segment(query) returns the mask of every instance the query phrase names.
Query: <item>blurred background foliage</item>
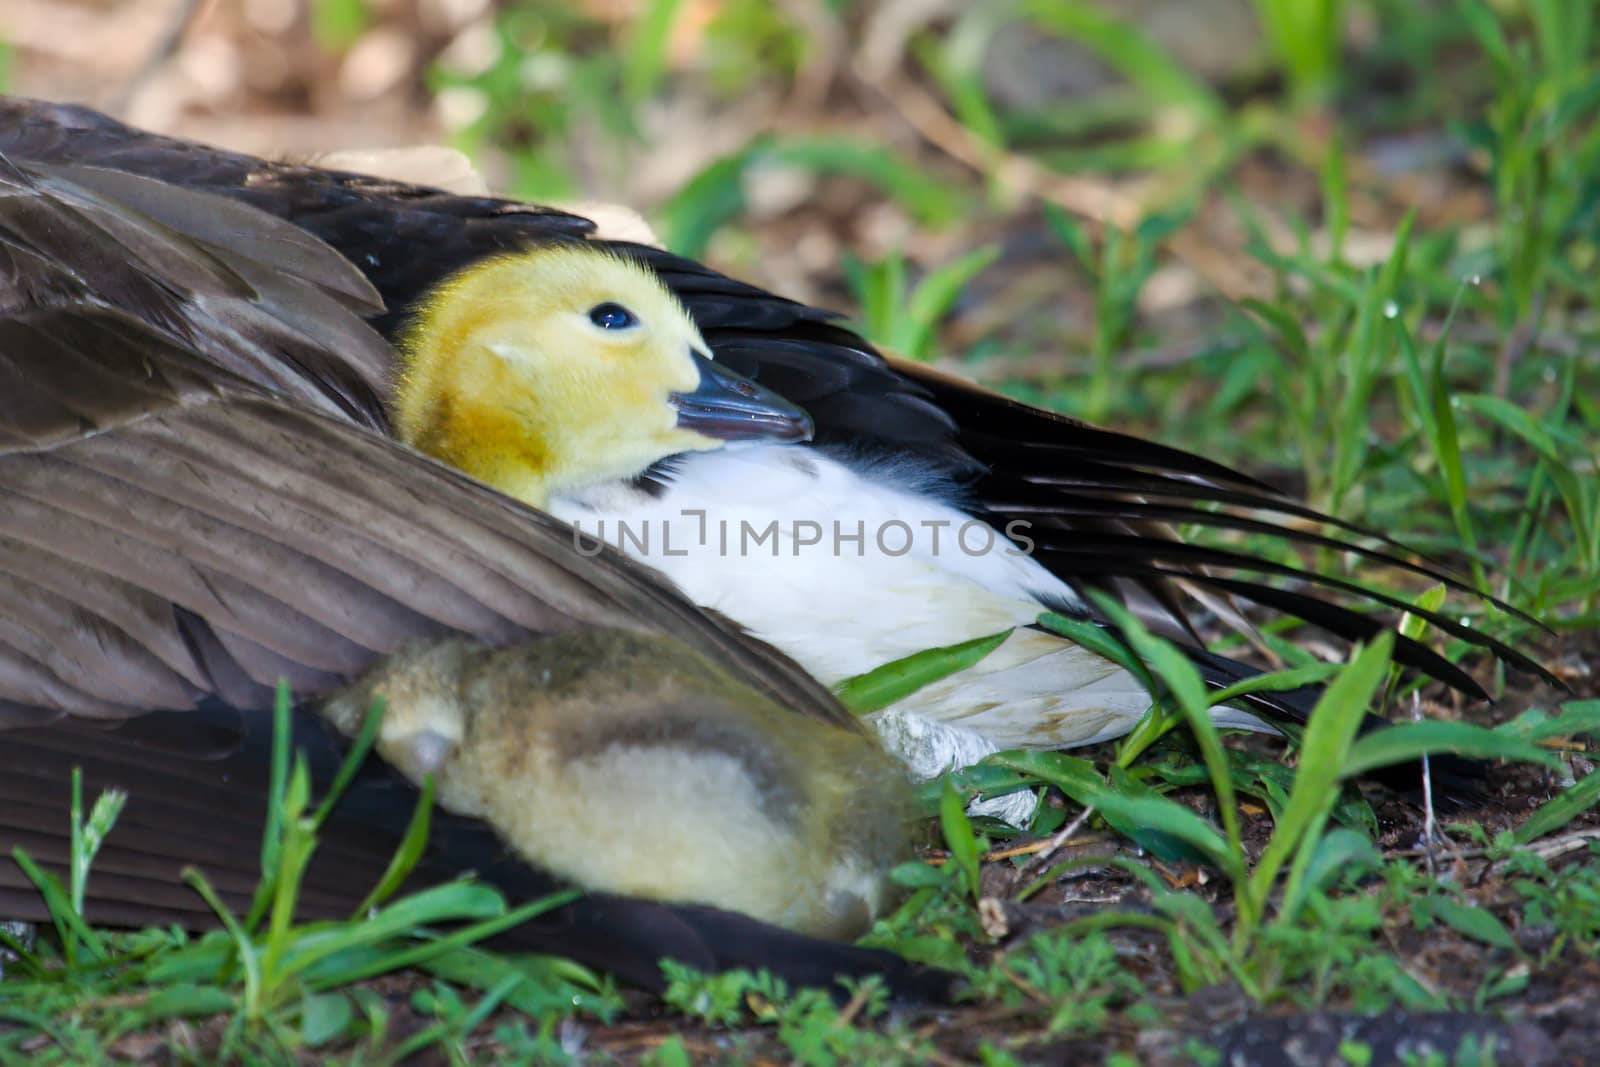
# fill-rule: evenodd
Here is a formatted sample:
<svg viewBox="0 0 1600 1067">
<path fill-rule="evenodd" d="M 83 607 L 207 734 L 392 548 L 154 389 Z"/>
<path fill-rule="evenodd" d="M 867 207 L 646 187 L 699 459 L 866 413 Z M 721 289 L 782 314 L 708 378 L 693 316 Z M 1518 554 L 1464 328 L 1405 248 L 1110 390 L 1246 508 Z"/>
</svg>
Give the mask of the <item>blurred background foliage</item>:
<svg viewBox="0 0 1600 1067">
<path fill-rule="evenodd" d="M 611 199 L 642 209 L 668 246 L 791 296 L 842 310 L 879 342 L 1067 413 L 1159 436 L 1258 473 L 1330 509 L 1497 575 L 1492 588 L 1571 627 L 1594 626 L 1600 581 L 1599 362 L 1600 44 L 1591 3 L 1552 0 L 572 0 L 0 0 L 0 78 L 9 91 L 96 103 L 140 124 L 273 156 L 445 140 L 470 155 L 495 187 L 525 199 Z"/>
</svg>

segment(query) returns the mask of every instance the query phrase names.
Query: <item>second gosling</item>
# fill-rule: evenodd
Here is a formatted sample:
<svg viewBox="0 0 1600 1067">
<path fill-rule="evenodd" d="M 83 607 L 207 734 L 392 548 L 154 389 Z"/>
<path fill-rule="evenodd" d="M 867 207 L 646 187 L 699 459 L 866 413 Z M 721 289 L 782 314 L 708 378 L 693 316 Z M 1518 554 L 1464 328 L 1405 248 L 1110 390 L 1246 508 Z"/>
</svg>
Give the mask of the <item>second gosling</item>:
<svg viewBox="0 0 1600 1067">
<path fill-rule="evenodd" d="M 587 630 L 493 651 L 456 639 L 408 651 L 324 705 L 324 715 L 346 733 L 355 733 L 375 696 L 387 704 L 376 747 L 381 755 L 416 782 L 433 773 L 438 802 L 449 811 L 484 818 L 526 860 L 582 886 L 619 894 L 724 907 L 810 935 L 842 939 L 862 934 L 887 903 L 887 871 L 907 854 L 908 790 L 905 774 L 872 737 L 789 711 L 733 679 L 702 656 L 670 638 L 613 630 Z"/>
</svg>

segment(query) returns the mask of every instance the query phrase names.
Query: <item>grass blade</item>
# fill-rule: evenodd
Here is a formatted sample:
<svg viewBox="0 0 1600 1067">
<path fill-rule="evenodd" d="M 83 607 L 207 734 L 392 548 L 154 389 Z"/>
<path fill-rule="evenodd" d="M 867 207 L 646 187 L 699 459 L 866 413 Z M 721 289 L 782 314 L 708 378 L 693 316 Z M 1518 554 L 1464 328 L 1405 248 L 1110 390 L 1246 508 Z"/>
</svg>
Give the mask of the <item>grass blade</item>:
<svg viewBox="0 0 1600 1067">
<path fill-rule="evenodd" d="M 1430 754 L 1448 753 L 1472 758 L 1500 758 L 1530 762 L 1552 767 L 1559 766 L 1559 761 L 1553 753 L 1530 742 L 1490 729 L 1467 723 L 1426 719 L 1413 722 L 1398 723 L 1370 733 L 1356 740 L 1348 751 L 1339 778 L 1345 780 L 1360 776 L 1378 768 L 1408 762 Z"/>
<path fill-rule="evenodd" d="M 857 715 L 863 715 L 886 707 L 930 684 L 975 665 L 1002 644 L 1013 631 L 1007 630 L 953 645 L 919 651 L 838 683 L 834 691 L 841 701 Z"/>
<path fill-rule="evenodd" d="M 979 871 L 980 850 L 961 795 L 950 783 L 946 782 L 941 798 L 940 811 L 941 830 L 952 860 L 962 872 L 965 883 L 974 902 L 978 900 L 981 889 Z"/>
<path fill-rule="evenodd" d="M 13 859 L 42 895 L 67 955 L 69 966 L 74 962 L 74 946 L 80 944 L 98 961 L 107 960 L 108 953 L 103 942 L 72 903 L 70 894 L 55 875 L 42 869 L 22 846 L 15 846 L 12 851 Z"/>
<path fill-rule="evenodd" d="M 1300 886 L 1313 855 L 1313 846 L 1338 796 L 1349 749 L 1386 672 L 1393 644 L 1393 633 L 1384 632 L 1359 651 L 1318 700 L 1303 736 L 1300 759 L 1290 797 L 1273 835 L 1249 879 L 1249 895 L 1258 915 L 1263 913 L 1280 870 L 1293 854 L 1294 862 L 1284 894 L 1284 901 L 1301 899 Z"/>
<path fill-rule="evenodd" d="M 1513 832 L 1513 840 L 1520 844 L 1528 844 L 1564 826 L 1577 816 L 1591 810 L 1600 800 L 1600 770 L 1589 774 L 1541 806 Z"/>
</svg>

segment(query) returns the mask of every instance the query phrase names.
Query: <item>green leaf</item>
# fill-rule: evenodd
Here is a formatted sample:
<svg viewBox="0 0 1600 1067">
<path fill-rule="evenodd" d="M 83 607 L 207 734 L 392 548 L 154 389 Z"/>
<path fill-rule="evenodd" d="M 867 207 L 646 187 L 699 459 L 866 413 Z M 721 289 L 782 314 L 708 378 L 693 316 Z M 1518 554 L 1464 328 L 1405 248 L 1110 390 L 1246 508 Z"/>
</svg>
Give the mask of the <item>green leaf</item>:
<svg viewBox="0 0 1600 1067">
<path fill-rule="evenodd" d="M 991 757 L 986 757 L 984 761 L 974 765 L 947 772 L 914 787 L 918 811 L 929 817 L 936 817 L 946 783 L 956 789 L 967 803 L 979 798 L 989 798 L 1007 795 L 1037 786 L 1041 781 L 1036 777 L 990 762 Z"/>
<path fill-rule="evenodd" d="M 302 1000 L 300 1021 L 302 1038 L 308 1046 L 315 1048 L 346 1034 L 349 1030 L 354 1018 L 353 1008 L 349 997 L 339 991 L 319 994 L 307 994 Z"/>
<path fill-rule="evenodd" d="M 80 942 L 96 960 L 103 960 L 109 958 L 105 945 L 80 913 L 73 907 L 70 894 L 55 875 L 39 867 L 23 847 L 17 846 L 12 849 L 12 855 L 17 865 L 41 893 L 61 941 L 66 947 Z"/>
<path fill-rule="evenodd" d="M 1444 603 L 1448 592 L 1444 583 L 1437 583 L 1417 595 L 1411 602 L 1420 610 L 1426 612 L 1438 612 Z M 1426 617 L 1408 611 L 1401 618 L 1396 630 L 1404 636 L 1414 639 L 1420 638 L 1427 625 Z"/>
<path fill-rule="evenodd" d="M 1120 635 L 1098 623 L 1053 612 L 1045 612 L 1037 618 L 1038 625 L 1066 637 L 1082 647 L 1115 663 L 1132 673 L 1147 689 L 1155 687 L 1145 665 Z"/>
<path fill-rule="evenodd" d="M 1212 857 L 1179 836 L 1159 826 L 1153 826 L 1127 817 L 1118 810 L 1096 809 L 1098 813 L 1108 825 L 1158 859 L 1169 863 L 1208 864 L 1216 865 Z M 1141 777 L 1136 777 L 1123 766 L 1112 764 L 1108 769 L 1109 793 L 1117 797 L 1166 799 L 1161 793 L 1145 784 Z M 1234 852 L 1239 852 L 1230 841 L 1229 846 Z"/>
<path fill-rule="evenodd" d="M 320 827 L 362 766 L 376 739 L 386 710 L 385 698 L 380 695 L 375 697 L 363 720 L 361 728 L 354 739 L 323 799 L 312 817 L 314 824 Z"/>
<path fill-rule="evenodd" d="M 274 897 L 275 881 L 279 868 L 279 855 L 284 835 L 284 804 L 291 754 L 290 738 L 292 699 L 287 682 L 280 680 L 275 692 L 273 712 L 273 730 L 268 783 L 267 815 L 262 834 L 260 861 L 262 876 L 243 926 L 253 930 L 264 916 Z"/>
<path fill-rule="evenodd" d="M 1326 689 L 1313 710 L 1302 738 L 1300 759 L 1293 788 L 1273 834 L 1249 879 L 1249 904 L 1261 916 L 1280 870 L 1293 854 L 1294 859 L 1283 899 L 1302 900 L 1301 884 L 1313 854 L 1314 843 L 1338 797 L 1339 784 L 1351 743 L 1386 671 L 1395 635 L 1386 631 L 1358 651 L 1352 661 Z"/>
<path fill-rule="evenodd" d="M 1156 672 L 1176 698 L 1204 759 L 1212 787 L 1216 795 L 1230 850 L 1240 858 L 1243 854 L 1238 808 L 1229 762 L 1210 714 L 1212 694 L 1193 663 L 1182 651 L 1169 642 L 1152 635 L 1128 609 L 1109 595 L 1095 593 L 1095 599 L 1101 610 L 1113 620 L 1140 659 Z"/>
<path fill-rule="evenodd" d="M 1475 724 L 1437 720 L 1398 723 L 1373 731 L 1358 739 L 1350 749 L 1339 778 L 1347 779 L 1359 776 L 1377 768 L 1407 762 L 1429 754 L 1447 753 L 1476 758 L 1502 758 L 1536 763 L 1547 766 L 1559 766 L 1559 761 L 1554 754 L 1532 743 Z"/>
<path fill-rule="evenodd" d="M 177 1018 L 189 1018 L 209 1016 L 235 1010 L 237 1006 L 235 997 L 225 990 L 212 985 L 181 983 L 150 991 L 120 1022 L 129 1030 Z"/>
<path fill-rule="evenodd" d="M 1343 263 L 1345 240 L 1349 225 L 1349 204 L 1344 142 L 1342 133 L 1336 129 L 1334 135 L 1330 140 L 1321 171 L 1322 200 L 1327 229 L 1330 236 L 1330 263 Z"/>
<path fill-rule="evenodd" d="M 404 835 L 389 863 L 384 874 L 355 912 L 355 917 L 364 917 L 370 910 L 386 901 L 399 889 L 422 856 L 430 833 L 435 787 L 434 775 L 430 772 L 424 778 L 416 804 Z"/>
<path fill-rule="evenodd" d="M 1468 506 L 1467 483 L 1457 424 L 1444 371 L 1444 343 L 1442 335 L 1435 347 L 1430 384 L 1432 423 L 1436 434 L 1433 445 L 1444 479 L 1446 495 L 1458 532 L 1469 555 L 1476 556 L 1476 534 Z M 1482 582 L 1475 569 L 1475 578 Z"/>
<path fill-rule="evenodd" d="M 337 953 L 374 944 L 432 924 L 473 919 L 492 919 L 505 914 L 505 902 L 499 893 L 489 886 L 469 881 L 456 881 L 426 889 L 401 899 L 358 923 L 330 923 L 314 924 L 298 931 L 283 960 L 282 973 L 286 975 L 302 972 Z"/>
<path fill-rule="evenodd" d="M 445 1016 L 440 1022 L 414 1032 L 388 1052 L 393 1058 L 393 1062 L 407 1062 L 430 1045 L 442 1044 L 453 1039 L 458 1040 L 473 1030 L 497 1008 L 511 991 L 524 980 L 521 976 L 513 975 L 488 991 L 469 1012 L 461 1013 L 461 1002 L 443 991 L 434 998 L 435 1010 L 444 1009 L 439 1013 Z"/>
<path fill-rule="evenodd" d="M 1015 750 L 996 753 L 986 757 L 985 763 L 1008 768 L 1057 787 L 1066 795 L 1081 805 L 1091 806 L 1108 788 L 1105 778 L 1098 772 L 1091 761 L 1057 752 L 1036 750 Z"/>
<path fill-rule="evenodd" d="M 243 969 L 245 978 L 244 1013 L 246 1018 L 258 1019 L 264 1009 L 262 968 L 260 954 L 244 928 L 222 901 L 214 888 L 202 872 L 189 865 L 181 871 L 181 878 L 196 891 L 217 916 L 226 932 L 227 940 L 233 951 L 233 957 Z"/>
<path fill-rule="evenodd" d="M 681 1037 L 676 1034 L 654 1047 L 656 1048 L 640 1061 L 648 1067 L 693 1067 L 693 1060 Z"/>
<path fill-rule="evenodd" d="M 673 251 L 689 258 L 703 258 L 713 234 L 745 209 L 746 201 L 742 183 L 744 169 L 761 144 L 759 140 L 746 148 L 714 161 L 681 187 L 661 208 L 665 244 Z"/>
<path fill-rule="evenodd" d="M 1255 5 L 1268 36 L 1289 76 L 1294 103 L 1301 108 L 1324 104 L 1334 89 L 1343 41 L 1342 0 L 1257 0 Z"/>
<path fill-rule="evenodd" d="M 1456 12 L 1466 26 L 1478 40 L 1479 44 L 1498 66 L 1509 69 L 1518 65 L 1510 44 L 1501 27 L 1500 21 L 1489 6 L 1481 0 L 1459 0 L 1456 6 Z"/>
<path fill-rule="evenodd" d="M 1380 987 L 1386 987 L 1403 1006 L 1418 1010 L 1443 1010 L 1448 1003 L 1440 994 L 1425 987 L 1413 976 L 1406 971 L 1402 963 L 1392 956 L 1382 953 L 1371 953 L 1365 957 L 1358 966 L 1361 974 Z"/>
<path fill-rule="evenodd" d="M 360 939 L 369 940 L 388 935 L 382 930 L 397 932 L 413 927 L 448 921 L 494 918 L 505 913 L 505 903 L 499 892 L 487 884 L 465 880 L 459 880 L 428 888 L 400 899 L 368 918 L 364 924 L 379 932 L 363 932 Z"/>
<path fill-rule="evenodd" d="M 1435 413 L 1431 402 L 1431 392 L 1415 340 L 1403 319 L 1395 322 L 1397 344 L 1408 392 L 1408 399 L 1412 417 L 1411 425 L 1418 427 L 1423 439 L 1430 442 L 1436 442 L 1439 434 Z"/>
<path fill-rule="evenodd" d="M 1055 786 L 1071 799 L 1082 806 L 1099 808 L 1100 801 L 1109 795 L 1161 798 L 1152 791 L 1133 780 L 1119 767 L 1113 767 L 1114 782 L 1109 784 L 1090 761 L 1056 752 L 1017 750 L 993 754 L 984 761 L 1011 768 L 1035 779 Z M 1112 811 L 1101 810 L 1101 814 L 1111 828 L 1168 862 L 1201 862 L 1210 860 L 1209 853 L 1190 846 L 1181 836 L 1167 833 L 1163 828 L 1148 826 L 1124 815 L 1120 808 Z"/>
<path fill-rule="evenodd" d="M 1152 793 L 1135 797 L 1107 791 L 1095 801 L 1095 808 L 1111 822 L 1114 818 L 1137 827 L 1169 834 L 1195 849 L 1236 884 L 1243 884 L 1248 875 L 1242 854 L 1235 851 L 1221 833 L 1207 821 L 1179 803 Z"/>
<path fill-rule="evenodd" d="M 1248 694 L 1263 691 L 1281 692 L 1319 684 L 1338 674 L 1344 665 L 1319 661 L 1249 677 L 1209 694 L 1209 701 L 1213 704 L 1222 704 Z"/>
<path fill-rule="evenodd" d="M 1002 148 L 1005 140 L 1001 121 L 988 100 L 984 64 L 993 36 L 1012 16 L 1008 3 L 972 6 L 963 12 L 942 41 L 914 40 L 912 46 L 918 59 L 937 80 L 961 124 L 990 150 Z"/>
<path fill-rule="evenodd" d="M 970 821 L 965 812 L 965 805 L 959 793 L 947 783 L 941 802 L 940 816 L 941 830 L 952 860 L 963 873 L 969 892 L 975 902 L 978 898 L 981 890 L 980 879 L 980 850 Z"/>
<path fill-rule="evenodd" d="M 1600 799 L 1600 770 L 1584 777 L 1541 806 L 1513 832 L 1513 839 L 1520 844 L 1530 843 L 1560 828 L 1577 816 L 1591 810 Z"/>
<path fill-rule="evenodd" d="M 1211 693 L 1192 661 L 1174 645 L 1149 633 L 1132 613 L 1110 596 L 1096 596 L 1101 608 L 1111 614 L 1122 631 L 1122 635 L 1148 669 L 1153 670 L 1177 699 L 1185 713 L 1207 718 L 1212 701 Z"/>
<path fill-rule="evenodd" d="M 1517 946 L 1513 937 L 1501 921 L 1487 910 L 1444 897 L 1429 899 L 1429 906 L 1439 919 L 1465 936 L 1495 947 L 1516 950 Z"/>
<path fill-rule="evenodd" d="M 495 907 L 502 913 L 481 921 L 453 929 L 446 935 L 424 940 L 399 950 L 371 956 L 342 969 L 328 968 L 318 972 L 315 980 L 308 980 L 309 987 L 320 990 L 335 987 L 379 974 L 414 966 L 423 966 L 430 960 L 442 954 L 485 939 L 522 924 L 539 915 L 564 906 L 582 895 L 582 890 L 570 889 L 548 894 L 506 912 L 497 892 L 488 890 L 498 902 Z M 450 921 L 450 913 L 456 906 L 441 906 L 444 921 Z M 318 960 L 328 958 L 328 953 L 317 953 Z M 382 934 L 368 938 L 373 941 L 381 940 Z M 457 882 L 455 886 L 472 884 Z M 392 908 L 403 906 L 404 900 Z"/>
<path fill-rule="evenodd" d="M 776 161 L 805 167 L 827 174 L 846 174 L 868 181 L 890 196 L 926 225 L 945 226 L 961 217 L 965 210 L 965 199 L 947 182 L 933 175 L 913 161 L 877 143 L 836 137 L 793 137 L 771 141 L 765 155 Z"/>
<path fill-rule="evenodd" d="M 955 304 L 966 285 L 999 257 L 1000 249 L 995 245 L 989 245 L 974 250 L 929 272 L 915 288 L 904 311 L 900 333 L 889 345 L 912 358 L 924 358 L 930 354 L 933 336 L 939 324 Z"/>
<path fill-rule="evenodd" d="M 860 305 L 859 318 L 864 333 L 885 345 L 897 336 L 905 283 L 905 258 L 902 252 L 892 251 L 879 261 L 870 263 L 859 260 L 853 256 L 846 256 L 843 264 L 846 277 Z"/>
<path fill-rule="evenodd" d="M 833 688 L 837 696 L 854 714 L 861 715 L 882 709 L 902 699 L 927 685 L 973 666 L 1001 645 L 1013 631 L 1008 630 L 953 645 L 924 650 L 880 666 L 864 674 L 843 680 Z"/>
<path fill-rule="evenodd" d="M 1312 892 L 1326 890 L 1338 877 L 1347 872 L 1373 869 L 1382 862 L 1382 854 L 1368 837 L 1351 829 L 1337 828 L 1323 835 L 1317 843 L 1298 888 L 1295 899 L 1285 899 L 1281 911 L 1292 922 L 1298 915 L 1306 899 Z"/>
<path fill-rule="evenodd" d="M 564 958 L 532 955 L 512 955 L 465 945 L 437 953 L 419 962 L 420 967 L 436 977 L 477 989 L 489 989 L 517 975 L 525 979 L 514 987 L 506 1002 L 529 1014 L 542 1015 L 556 1009 L 582 1008 L 606 1016 L 612 1011 L 610 1000 L 612 994 L 608 982 L 586 967 Z"/>
<path fill-rule="evenodd" d="M 313 37 L 320 46 L 331 51 L 341 51 L 353 45 L 370 24 L 372 17 L 366 0 L 313 0 L 310 10 L 310 20 Z"/>
<path fill-rule="evenodd" d="M 1241 300 L 1241 307 L 1265 320 L 1272 330 L 1269 340 L 1276 340 L 1278 344 L 1287 349 L 1291 357 L 1298 363 L 1303 363 L 1309 358 L 1310 342 L 1300 322 L 1288 311 L 1279 305 L 1252 298 Z"/>
<path fill-rule="evenodd" d="M 937 888 L 943 886 L 947 880 L 947 874 L 945 870 L 920 861 L 909 861 L 897 865 L 890 870 L 889 877 L 892 883 L 906 889 Z"/>
<path fill-rule="evenodd" d="M 1529 411 L 1497 396 L 1481 394 L 1462 394 L 1455 397 L 1456 405 L 1484 416 L 1519 438 L 1539 452 L 1544 458 L 1560 462 L 1561 451 L 1556 441 Z"/>
<path fill-rule="evenodd" d="M 681 5 L 681 0 L 650 0 L 642 14 L 633 19 L 624 59 L 623 76 L 624 91 L 628 99 L 635 102 L 644 101 L 656 91 L 665 68 L 666 51 L 672 28 Z"/>
<path fill-rule="evenodd" d="M 1570 701 L 1563 704 L 1558 715 L 1547 718 L 1541 717 L 1535 721 L 1527 721 L 1523 716 L 1495 728 L 1497 732 L 1507 733 L 1531 741 L 1541 741 L 1590 733 L 1600 733 L 1600 699 Z"/>
<path fill-rule="evenodd" d="M 1047 201 L 1043 207 L 1046 222 L 1052 232 L 1072 253 L 1081 267 L 1092 273 L 1098 270 L 1098 259 L 1094 251 L 1094 246 L 1085 226 L 1058 205 Z"/>
<path fill-rule="evenodd" d="M 1542 468 L 1556 484 L 1574 525 L 1577 539 L 1581 541 L 1587 537 L 1587 527 L 1591 520 L 1584 490 L 1585 481 L 1575 473 L 1552 429 L 1538 422 L 1530 412 L 1500 397 L 1482 394 L 1469 394 L 1457 397 L 1458 405 L 1483 416 L 1520 439 L 1539 453 Z M 1581 451 L 1585 445 L 1579 444 L 1576 448 Z"/>
</svg>

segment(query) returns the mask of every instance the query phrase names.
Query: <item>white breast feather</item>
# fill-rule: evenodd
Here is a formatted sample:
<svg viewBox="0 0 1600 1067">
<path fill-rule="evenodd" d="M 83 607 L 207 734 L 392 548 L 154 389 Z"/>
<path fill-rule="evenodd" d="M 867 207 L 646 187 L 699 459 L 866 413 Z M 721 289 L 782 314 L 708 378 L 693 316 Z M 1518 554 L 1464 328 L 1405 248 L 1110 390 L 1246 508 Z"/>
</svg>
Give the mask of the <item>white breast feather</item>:
<svg viewBox="0 0 1600 1067">
<path fill-rule="evenodd" d="M 1043 611 L 1042 598 L 1054 604 L 1082 604 L 1067 586 L 993 529 L 915 485 L 915 476 L 902 467 L 856 468 L 812 448 L 766 445 L 682 456 L 664 493 L 613 485 L 551 500 L 551 512 L 667 574 L 696 603 L 720 611 L 786 652 L 828 685 L 916 652 L 1020 627 L 1004 644 L 971 668 L 924 688 L 889 710 L 897 721 L 883 723 L 891 747 L 915 734 L 914 751 L 902 752 L 917 772 L 928 775 L 1000 747 L 1061 747 L 1092 743 L 1124 734 L 1149 705 L 1148 694 L 1132 675 L 1097 655 L 1053 635 L 1023 628 Z M 899 717 L 911 714 L 929 721 L 931 730 L 906 731 Z M 1230 712 L 1227 723 L 1265 728 L 1254 717 Z"/>
</svg>

